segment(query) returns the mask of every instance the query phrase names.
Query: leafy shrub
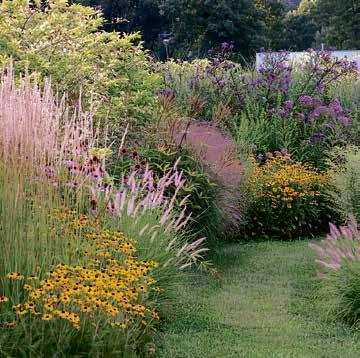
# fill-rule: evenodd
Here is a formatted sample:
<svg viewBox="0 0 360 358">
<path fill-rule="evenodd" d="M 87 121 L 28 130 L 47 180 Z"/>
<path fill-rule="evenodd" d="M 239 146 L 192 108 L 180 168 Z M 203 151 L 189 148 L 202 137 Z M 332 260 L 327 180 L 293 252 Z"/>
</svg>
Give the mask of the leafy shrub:
<svg viewBox="0 0 360 358">
<path fill-rule="evenodd" d="M 348 226 L 339 228 L 330 223 L 330 234 L 319 244 L 310 244 L 310 247 L 316 251 L 318 255 L 316 262 L 319 268 L 317 274 L 320 279 L 319 296 L 325 304 L 328 313 L 337 319 L 341 319 L 358 326 L 360 315 L 360 233 L 358 229 L 356 220 L 352 217 Z"/>
<path fill-rule="evenodd" d="M 246 215 L 246 232 L 250 235 L 256 235 L 275 236 L 281 238 L 287 238 L 301 235 L 321 229 L 328 218 L 325 191 L 330 177 L 330 173 L 322 173 L 305 164 L 291 160 L 280 153 L 273 155 L 269 153 L 268 158 L 263 164 L 252 161 L 252 166 L 247 172 L 248 177 L 243 186 L 247 204 Z"/>
<path fill-rule="evenodd" d="M 60 93 L 67 92 L 72 104 L 76 104 L 82 91 L 84 100 L 98 102 L 99 117 L 103 119 L 108 116 L 116 127 L 122 124 L 118 121 L 147 121 L 156 104 L 155 88 L 157 84 L 157 76 L 149 72 L 150 61 L 139 42 L 139 34 L 121 35 L 115 32 L 109 33 L 101 30 L 104 24 L 104 20 L 100 12 L 90 7 L 86 7 L 76 4 L 69 4 L 67 0 L 48 0 L 44 9 L 39 0 L 34 4 L 27 0 L 6 1 L 0 3 L 0 65 L 6 66 L 12 57 L 16 70 L 23 73 L 27 69 L 35 76 L 42 78 L 51 77 L 53 84 Z"/>
<path fill-rule="evenodd" d="M 341 149 L 336 147 L 332 152 L 334 171 L 334 180 L 335 190 L 331 191 L 330 193 L 334 201 L 338 203 L 338 205 L 342 212 L 344 218 L 348 213 L 352 213 L 357 218 L 355 219 L 360 220 L 360 150 L 358 147 L 351 146 Z"/>
</svg>

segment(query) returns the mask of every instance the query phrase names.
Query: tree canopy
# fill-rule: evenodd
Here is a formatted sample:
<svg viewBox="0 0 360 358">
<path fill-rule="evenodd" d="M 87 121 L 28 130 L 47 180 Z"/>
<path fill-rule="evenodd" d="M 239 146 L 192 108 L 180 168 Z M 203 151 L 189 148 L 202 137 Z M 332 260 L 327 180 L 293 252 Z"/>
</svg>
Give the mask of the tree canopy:
<svg viewBox="0 0 360 358">
<path fill-rule="evenodd" d="M 210 48 L 217 47 L 223 42 L 233 42 L 237 52 L 246 58 L 252 55 L 261 48 L 277 50 L 283 49 L 296 50 L 303 50 L 324 43 L 329 47 L 335 47 L 343 49 L 358 48 L 360 44 L 360 0 L 352 0 L 219 0 L 215 2 L 211 0 L 71 0 L 83 4 L 101 8 L 107 20 L 104 29 L 110 31 L 133 32 L 140 31 L 146 47 L 153 51 L 157 56 L 162 57 L 168 55 L 176 57 L 199 56 L 204 56 Z"/>
</svg>

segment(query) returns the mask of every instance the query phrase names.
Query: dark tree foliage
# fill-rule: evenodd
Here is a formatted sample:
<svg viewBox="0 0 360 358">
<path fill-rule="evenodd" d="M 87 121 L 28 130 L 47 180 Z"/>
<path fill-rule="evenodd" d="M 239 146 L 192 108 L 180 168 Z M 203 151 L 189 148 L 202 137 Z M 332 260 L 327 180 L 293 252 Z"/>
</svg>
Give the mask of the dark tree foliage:
<svg viewBox="0 0 360 358">
<path fill-rule="evenodd" d="M 275 50 L 283 49 L 286 47 L 284 42 L 283 35 L 283 20 L 286 14 L 287 10 L 284 5 L 281 1 L 261 0 L 256 0 L 255 3 L 257 10 L 260 14 L 261 18 L 265 25 L 265 30 L 263 38 L 264 42 L 265 42 L 264 47 Z"/>
<path fill-rule="evenodd" d="M 314 43 L 316 34 L 318 27 L 313 19 L 309 15 L 301 14 L 291 14 L 286 16 L 282 23 L 283 25 L 282 48 L 293 51 L 302 51 L 312 47 Z"/>
<path fill-rule="evenodd" d="M 279 0 L 116 0 L 70 0 L 84 4 L 101 8 L 107 20 L 104 30 L 126 32 L 140 31 L 146 47 L 162 58 L 169 56 L 182 58 L 200 56 L 205 56 L 210 48 L 219 47 L 222 42 L 234 42 L 238 57 L 247 59 L 262 47 L 275 50 L 285 49 L 292 50 L 304 50 L 321 42 L 340 48 L 360 48 L 360 0 Z"/>
<path fill-rule="evenodd" d="M 157 46 L 160 33 L 167 27 L 167 18 L 160 15 L 158 0 L 73 0 L 73 2 L 77 2 L 86 5 L 96 7 L 102 10 L 107 21 L 104 29 L 108 31 L 131 32 L 140 31 L 146 47 L 153 48 Z"/>
<path fill-rule="evenodd" d="M 356 49 L 360 48 L 360 0 L 318 0 L 316 3 L 314 17 L 321 25 L 323 29 L 323 37 L 326 43 L 340 48 L 351 49 Z"/>
<path fill-rule="evenodd" d="M 264 45 L 264 37 L 265 24 L 261 16 L 262 12 L 258 10 L 253 0 L 190 0 L 186 1 L 176 0 L 163 0 L 160 6 L 161 11 L 168 18 L 174 38 L 173 45 L 175 52 L 187 51 L 189 50 L 193 51 L 195 55 L 203 55 L 210 48 L 218 46 L 222 42 L 234 41 L 236 49 L 244 56 L 248 56 L 255 50 Z"/>
</svg>

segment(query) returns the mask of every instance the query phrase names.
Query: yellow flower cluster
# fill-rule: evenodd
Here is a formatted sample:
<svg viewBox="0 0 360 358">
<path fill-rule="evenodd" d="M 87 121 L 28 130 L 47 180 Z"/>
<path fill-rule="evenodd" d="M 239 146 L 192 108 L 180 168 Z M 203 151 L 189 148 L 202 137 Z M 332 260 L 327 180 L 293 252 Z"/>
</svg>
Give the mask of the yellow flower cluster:
<svg viewBox="0 0 360 358">
<path fill-rule="evenodd" d="M 316 198 L 320 195 L 320 191 L 323 185 L 330 180 L 330 173 L 320 173 L 303 163 L 291 161 L 284 158 L 280 157 L 269 160 L 263 165 L 256 165 L 252 176 L 248 183 L 248 188 L 251 194 L 258 200 L 268 199 L 272 208 L 285 207 L 290 209 L 298 202 L 305 202 L 316 206 L 317 202 Z"/>
<path fill-rule="evenodd" d="M 79 263 L 75 266 L 61 263 L 54 266 L 46 273 L 42 279 L 34 276 L 27 278 L 33 280 L 23 286 L 27 293 L 27 302 L 12 306 L 19 317 L 29 314 L 39 316 L 44 322 L 59 319 L 68 321 L 75 329 L 79 330 L 84 319 L 96 322 L 102 320 L 114 327 L 124 329 L 133 324 L 141 324 L 145 326 L 151 321 L 159 318 L 158 314 L 152 309 L 144 305 L 151 291 L 159 292 L 159 288 L 155 286 L 156 282 L 151 276 L 151 271 L 159 265 L 153 261 L 139 261 L 134 255 L 136 251 L 136 242 L 128 238 L 120 231 L 100 230 L 98 223 L 93 222 L 87 217 L 83 216 L 78 219 L 70 220 L 74 229 L 83 228 L 82 245 L 80 245 Z M 17 273 L 9 273 L 8 278 L 16 281 L 25 277 Z M 62 213 L 57 216 L 61 220 L 68 220 L 73 214 Z"/>
</svg>

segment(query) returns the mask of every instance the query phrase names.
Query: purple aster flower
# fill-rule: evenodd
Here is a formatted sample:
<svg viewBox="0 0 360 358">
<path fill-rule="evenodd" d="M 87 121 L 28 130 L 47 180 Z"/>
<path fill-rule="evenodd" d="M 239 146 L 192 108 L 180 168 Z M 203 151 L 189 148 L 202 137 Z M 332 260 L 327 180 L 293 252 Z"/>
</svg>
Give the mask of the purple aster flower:
<svg viewBox="0 0 360 358">
<path fill-rule="evenodd" d="M 322 141 L 325 137 L 326 136 L 322 133 L 318 132 L 319 133 L 314 133 L 313 138 L 312 136 L 311 143 L 312 145 L 316 145 L 318 142 Z"/>
<path fill-rule="evenodd" d="M 268 151 L 265 155 L 266 158 L 268 159 L 273 158 L 273 153 L 269 152 Z"/>
<path fill-rule="evenodd" d="M 212 60 L 214 65 L 216 66 L 220 64 L 220 60 L 217 58 L 215 58 Z"/>
<path fill-rule="evenodd" d="M 313 112 L 314 117 L 318 117 L 322 115 L 326 115 L 330 113 L 329 112 L 328 107 L 323 105 L 318 105 L 320 106 L 317 106 Z"/>
<path fill-rule="evenodd" d="M 288 100 L 284 102 L 284 108 L 288 110 L 292 110 L 294 106 L 294 105 L 293 101 L 289 100 Z"/>
<path fill-rule="evenodd" d="M 229 43 L 225 42 L 224 41 L 221 45 L 221 47 L 223 50 L 227 50 L 229 47 L 230 46 Z"/>
<path fill-rule="evenodd" d="M 224 68 L 228 70 L 232 69 L 236 66 L 234 64 L 230 62 L 226 62 L 224 65 Z"/>
<path fill-rule="evenodd" d="M 311 107 L 313 104 L 313 98 L 311 96 L 305 95 L 306 96 L 302 96 L 299 101 L 299 104 L 304 107 Z"/>
<path fill-rule="evenodd" d="M 288 111 L 284 109 L 280 109 L 279 108 L 278 113 L 281 118 L 285 118 L 288 114 Z"/>
<path fill-rule="evenodd" d="M 344 116 L 340 118 L 340 120 L 343 125 L 346 126 L 350 125 L 350 119 L 348 117 Z"/>
<path fill-rule="evenodd" d="M 176 92 L 171 89 L 167 88 L 162 90 L 161 89 L 158 93 L 159 98 L 160 97 L 167 98 L 169 100 L 174 100 L 176 97 Z"/>
<path fill-rule="evenodd" d="M 297 115 L 297 119 L 300 121 L 304 121 L 305 119 L 305 115 L 302 113 L 298 113 Z"/>
<path fill-rule="evenodd" d="M 339 101 L 339 100 L 335 99 L 337 100 L 335 100 L 329 104 L 329 108 L 333 111 L 334 111 L 335 115 L 336 113 L 337 115 L 342 113 L 343 111 L 343 109 Z"/>
</svg>

